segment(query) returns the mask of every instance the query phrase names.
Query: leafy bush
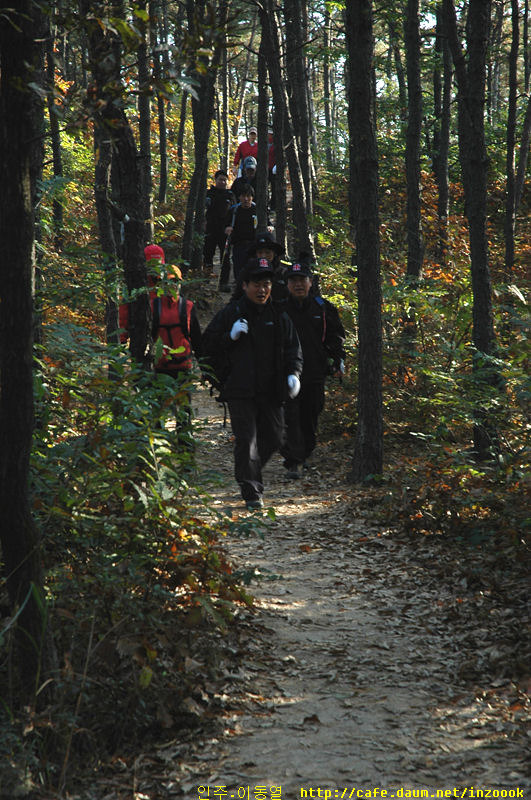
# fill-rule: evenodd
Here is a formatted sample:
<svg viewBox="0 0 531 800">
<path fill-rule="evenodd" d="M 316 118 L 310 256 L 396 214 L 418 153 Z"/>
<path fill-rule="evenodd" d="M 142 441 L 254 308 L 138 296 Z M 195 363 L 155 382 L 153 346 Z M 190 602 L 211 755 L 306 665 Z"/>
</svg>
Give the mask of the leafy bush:
<svg viewBox="0 0 531 800">
<path fill-rule="evenodd" d="M 187 409 L 188 393 L 195 389 L 189 378 L 176 385 L 173 379 L 148 373 L 132 366 L 125 351 L 104 346 L 83 327 L 71 322 L 48 324 L 35 384 L 37 426 L 32 459 L 31 496 L 35 519 L 42 536 L 46 592 L 56 663 L 45 693 L 51 705 L 32 711 L 27 718 L 9 719 L 9 696 L 4 694 L 6 742 L 5 755 L 20 767 L 13 780 L 21 782 L 20 764 L 27 760 L 29 773 L 41 772 L 41 779 L 56 786 L 71 754 L 81 752 L 97 761 L 104 752 L 112 753 L 124 737 L 130 744 L 152 732 L 196 723 L 198 708 L 205 710 L 200 687 L 210 674 L 209 641 L 228 630 L 238 605 L 252 605 L 252 599 L 233 574 L 220 540 L 225 532 L 238 524 L 212 511 L 194 455 L 193 431 Z M 0 670 L 6 677 L 9 667 L 9 638 L 5 639 Z"/>
</svg>

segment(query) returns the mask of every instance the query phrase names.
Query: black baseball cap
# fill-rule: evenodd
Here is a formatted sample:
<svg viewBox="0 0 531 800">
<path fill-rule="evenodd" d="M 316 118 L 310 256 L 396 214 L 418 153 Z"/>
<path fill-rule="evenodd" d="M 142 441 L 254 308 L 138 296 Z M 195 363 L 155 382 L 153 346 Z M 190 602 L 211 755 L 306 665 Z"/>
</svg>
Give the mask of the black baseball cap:
<svg viewBox="0 0 531 800">
<path fill-rule="evenodd" d="M 252 279 L 256 280 L 265 277 L 272 277 L 274 274 L 274 268 L 268 260 L 264 258 L 251 258 L 246 263 L 243 273 L 243 280 L 247 282 L 247 281 Z"/>
<path fill-rule="evenodd" d="M 311 266 L 307 262 L 303 261 L 295 261 L 287 267 L 286 272 L 286 276 L 287 278 L 300 276 L 312 278 L 312 273 Z"/>
</svg>

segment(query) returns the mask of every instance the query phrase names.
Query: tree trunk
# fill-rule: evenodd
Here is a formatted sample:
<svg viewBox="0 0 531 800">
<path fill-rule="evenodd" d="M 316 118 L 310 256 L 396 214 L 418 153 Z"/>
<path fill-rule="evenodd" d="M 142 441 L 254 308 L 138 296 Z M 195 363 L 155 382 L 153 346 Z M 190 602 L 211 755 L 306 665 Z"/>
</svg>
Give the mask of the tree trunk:
<svg viewBox="0 0 531 800">
<path fill-rule="evenodd" d="M 529 41 L 529 0 L 525 0 L 524 5 L 523 41 L 522 45 L 524 65 L 524 93 L 529 96 L 530 89 L 531 63 Z"/>
<path fill-rule="evenodd" d="M 225 31 L 222 52 L 222 67 L 221 72 L 222 94 L 221 117 L 222 145 L 220 151 L 220 168 L 228 172 L 230 160 L 230 150 L 231 142 L 229 122 L 229 72 L 227 52 L 227 38 Z"/>
<path fill-rule="evenodd" d="M 53 173 L 55 178 L 62 178 L 63 174 L 60 130 L 59 125 L 58 110 L 55 105 L 54 97 L 55 75 L 54 43 L 55 37 L 50 30 L 46 45 L 47 100 L 53 163 Z M 54 195 L 53 206 L 53 224 L 55 236 L 55 246 L 59 252 L 62 248 L 63 230 L 63 201 Z M 61 187 L 61 199 L 63 193 Z"/>
<path fill-rule="evenodd" d="M 325 126 L 325 162 L 328 169 L 332 168 L 333 164 L 332 137 L 331 98 L 330 52 L 331 40 L 331 18 L 329 5 L 325 3 L 323 34 L 323 95 Z"/>
<path fill-rule="evenodd" d="M 19 684 L 15 689 L 19 698 L 26 703 L 33 703 L 40 679 L 41 659 L 47 636 L 47 620 L 40 560 L 40 540 L 32 518 L 28 490 L 30 457 L 34 417 L 33 396 L 33 280 L 34 258 L 34 176 L 38 161 L 42 163 L 43 121 L 44 108 L 38 94 L 30 85 L 43 86 L 44 57 L 43 46 L 44 17 L 39 7 L 26 0 L 17 3 L 16 25 L 11 13 L 0 15 L 0 171 L 2 190 L 0 202 L 0 237 L 3 249 L 0 271 L 0 437 L 0 539 L 11 614 L 18 613 L 14 644 L 14 672 Z"/>
<path fill-rule="evenodd" d="M 303 27 L 304 9 L 305 0 L 284 0 L 283 7 L 284 11 L 286 54 L 286 67 L 289 78 L 289 105 L 294 134 L 297 138 L 298 151 L 300 167 L 304 184 L 306 203 L 306 214 L 312 214 L 312 164 L 310 128 L 310 117 L 307 86 L 308 82 L 305 53 L 305 39 Z"/>
<path fill-rule="evenodd" d="M 263 35 L 262 34 L 258 56 L 258 105 L 257 128 L 258 134 L 257 157 L 256 192 L 255 200 L 257 209 L 258 231 L 266 230 L 268 219 L 268 202 L 267 198 L 268 184 L 268 104 L 267 81 L 267 68 Z"/>
<path fill-rule="evenodd" d="M 158 202 L 162 204 L 166 203 L 168 187 L 168 164 L 167 141 L 167 133 L 166 114 L 165 99 L 159 88 L 156 93 L 159 141 L 160 177 L 158 195 Z M 153 64 L 155 81 L 157 85 L 162 81 L 162 60 L 160 52 L 155 50 L 153 57 Z"/>
<path fill-rule="evenodd" d="M 388 22 L 389 32 L 389 36 L 392 47 L 394 58 L 396 75 L 399 91 L 399 116 L 404 124 L 407 118 L 407 93 L 406 78 L 402 60 L 397 23 L 394 17 L 394 8 L 390 12 Z"/>
<path fill-rule="evenodd" d="M 285 148 L 293 195 L 293 213 L 295 248 L 307 252 L 311 258 L 315 259 L 313 239 L 306 214 L 306 200 L 304 184 L 301 173 L 297 144 L 292 125 L 285 86 L 281 74 L 279 33 L 272 0 L 268 0 L 265 4 L 260 6 L 259 10 L 271 88 L 275 108 L 282 112 L 284 129 L 284 140 L 282 144 Z"/>
<path fill-rule="evenodd" d="M 519 44 L 519 7 L 518 0 L 511 0 L 512 37 L 509 58 L 509 87 L 508 112 L 506 134 L 506 201 L 504 230 L 505 234 L 505 282 L 511 282 L 514 264 L 514 246 L 516 203 L 515 170 L 516 126 L 517 108 L 517 64 Z"/>
<path fill-rule="evenodd" d="M 141 17 L 138 22 L 141 38 L 137 51 L 138 61 L 138 74 L 139 88 L 138 105 L 139 127 L 139 171 L 141 183 L 142 205 L 142 216 L 146 226 L 145 235 L 146 241 L 152 241 L 154 233 L 152 195 L 153 190 L 152 179 L 151 136 L 151 95 L 152 91 L 150 70 L 148 60 L 148 45 L 150 38 L 150 31 L 149 22 L 144 22 Z M 146 8 L 146 0 L 139 3 L 139 7 L 143 12 Z"/>
<path fill-rule="evenodd" d="M 423 246 L 421 224 L 420 142 L 422 121 L 422 95 L 420 69 L 420 48 L 419 5 L 418 0 L 408 0 L 405 27 L 405 37 L 408 85 L 408 117 L 406 147 L 407 215 L 407 241 L 408 245 L 407 266 L 407 278 L 417 280 L 421 277 L 423 258 Z"/>
<path fill-rule="evenodd" d="M 232 132 L 232 138 L 236 140 L 242 118 L 247 84 L 250 68 L 250 63 L 257 23 L 257 14 L 255 13 L 253 17 L 251 33 L 249 44 L 247 50 L 246 61 L 239 89 L 239 94 L 237 98 L 237 113 L 235 114 Z"/>
<path fill-rule="evenodd" d="M 527 104 L 520 143 L 515 191 L 515 212 L 517 212 L 519 207 L 524 186 L 529 150 L 531 131 L 531 94 L 528 94 Z"/>
<path fill-rule="evenodd" d="M 195 163 L 188 196 L 182 244 L 182 260 L 189 269 L 198 270 L 202 266 L 204 214 L 208 168 L 208 145 L 214 110 L 214 95 L 216 71 L 221 59 L 221 42 L 217 41 L 214 48 L 214 55 L 210 64 L 203 58 L 201 70 L 196 70 L 195 76 L 198 82 L 197 97 L 192 97 L 192 112 L 194 124 L 194 149 Z M 205 11 L 204 3 L 199 4 L 193 0 L 187 0 L 188 25 L 191 36 L 196 31 L 198 23 Z M 219 6 L 219 26 L 222 31 L 226 25 L 227 7 L 225 1 Z"/>
<path fill-rule="evenodd" d="M 373 52 L 374 48 L 371 0 L 346 0 L 346 30 L 349 77 L 349 139 L 352 145 L 350 152 L 355 164 L 351 173 L 354 178 L 350 200 L 353 206 L 356 223 L 356 240 L 358 283 L 358 318 L 359 332 L 358 355 L 358 421 L 350 479 L 359 482 L 381 473 L 383 468 L 382 354 L 380 254 L 378 196 L 378 161 L 374 113 Z"/>
<path fill-rule="evenodd" d="M 112 289 L 114 273 L 116 268 L 117 256 L 109 199 L 111 195 L 111 180 L 112 146 L 110 135 L 101 126 L 95 125 L 94 131 L 95 161 L 95 171 L 94 192 L 98 223 L 99 239 L 102 252 L 103 264 L 107 287 L 106 294 L 105 320 L 106 328 L 106 342 L 119 343 L 118 330 L 118 311 L 117 300 Z"/>
<path fill-rule="evenodd" d="M 488 64 L 487 77 L 487 110 L 489 122 L 493 122 L 494 116 L 498 109 L 500 104 L 500 84 L 502 43 L 505 0 L 494 0 L 495 13 L 495 17 L 490 44 L 487 51 L 492 57 Z M 490 6 L 491 0 L 488 0 Z"/>
<path fill-rule="evenodd" d="M 88 31 L 90 68 L 94 78 L 93 105 L 94 124 L 101 129 L 101 136 L 110 138 L 113 151 L 112 178 L 115 193 L 115 207 L 123 226 L 123 244 L 122 251 L 127 290 L 138 295 L 130 302 L 130 351 L 136 362 L 147 368 L 151 368 L 151 314 L 147 288 L 147 273 L 143 250 L 145 242 L 144 206 L 138 162 L 138 154 L 133 133 L 120 103 L 121 91 L 120 77 L 121 55 L 121 41 L 115 34 L 100 24 L 98 19 L 109 13 L 108 5 L 96 4 L 91 0 L 82 0 L 81 12 L 85 17 L 96 15 Z M 119 2 L 112 9 L 116 16 L 123 17 L 123 8 Z"/>
<path fill-rule="evenodd" d="M 179 127 L 177 138 L 177 163 L 176 178 L 179 182 L 183 178 L 184 158 L 184 139 L 187 105 L 189 94 L 186 90 L 182 90 L 180 109 Z"/>
<path fill-rule="evenodd" d="M 458 36 L 456 11 L 453 0 L 444 0 L 446 23 L 458 86 L 458 118 L 459 152 L 465 199 L 465 209 L 469 230 L 473 300 L 473 342 L 477 352 L 473 362 L 479 391 L 500 383 L 496 372 L 488 363 L 488 356 L 494 355 L 495 345 L 486 223 L 487 177 L 488 161 L 486 149 L 484 123 L 486 55 L 490 19 L 490 3 L 486 0 L 469 0 L 466 31 L 467 57 L 464 56 Z M 486 411 L 478 406 L 474 437 L 475 450 L 479 459 L 486 459 L 495 443 L 496 433 Z"/>
<path fill-rule="evenodd" d="M 276 210 L 275 229 L 276 240 L 287 252 L 287 243 L 286 239 L 287 223 L 286 182 L 286 168 L 285 153 L 283 144 L 284 140 L 284 133 L 283 110 L 275 107 L 273 117 L 273 124 L 275 148 L 276 173 L 275 180 L 275 206 Z"/>
<path fill-rule="evenodd" d="M 448 162 L 451 112 L 452 73 L 451 55 L 449 49 L 444 24 L 444 15 L 440 4 L 437 9 L 436 34 L 436 50 L 439 56 L 439 62 L 434 71 L 434 95 L 435 117 L 432 163 L 438 190 L 438 231 L 437 254 L 438 260 L 441 265 L 445 265 L 448 246 L 449 181 Z"/>
</svg>

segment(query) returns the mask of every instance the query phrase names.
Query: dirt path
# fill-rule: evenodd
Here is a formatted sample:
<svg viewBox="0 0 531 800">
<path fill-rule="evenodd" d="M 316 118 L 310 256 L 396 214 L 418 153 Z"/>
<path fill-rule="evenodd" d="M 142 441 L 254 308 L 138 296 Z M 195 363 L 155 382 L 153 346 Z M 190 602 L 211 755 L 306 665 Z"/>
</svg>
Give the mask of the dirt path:
<svg viewBox="0 0 531 800">
<path fill-rule="evenodd" d="M 463 601 L 472 592 L 461 575 L 444 574 L 421 538 L 405 542 L 369 522 L 370 510 L 359 509 L 362 496 L 344 482 L 348 456 L 334 443 L 319 445 L 302 481 L 288 483 L 278 455 L 265 469 L 266 502 L 275 508 L 276 518 L 267 522 L 263 540 L 256 535 L 227 543 L 236 567 L 258 568 L 265 578 L 250 587 L 257 600 L 257 611 L 243 623 L 245 630 L 237 669 L 227 670 L 226 683 L 217 697 L 224 717 L 224 731 L 202 741 L 193 759 L 184 764 L 178 779 L 187 796 L 196 797 L 199 784 L 219 799 L 219 787 L 226 787 L 228 797 L 256 797 L 255 786 L 282 787 L 282 798 L 298 798 L 311 788 L 333 791 L 327 798 L 348 797 L 354 787 L 388 789 L 388 797 L 401 795 L 396 790 L 426 788 L 433 797 L 438 789 L 492 788 L 511 790 L 513 796 L 528 796 L 531 783 L 527 761 L 531 742 L 523 723 L 530 715 L 514 685 L 502 676 L 497 683 L 467 681 L 467 670 L 473 670 L 482 649 L 490 645 L 478 619 L 471 649 L 469 621 L 459 618 Z M 204 424 L 199 451 L 200 464 L 223 475 L 222 485 L 211 486 L 217 507 L 247 517 L 234 482 L 229 422 L 223 429 L 222 409 L 204 390 L 197 395 L 196 414 Z"/>
</svg>

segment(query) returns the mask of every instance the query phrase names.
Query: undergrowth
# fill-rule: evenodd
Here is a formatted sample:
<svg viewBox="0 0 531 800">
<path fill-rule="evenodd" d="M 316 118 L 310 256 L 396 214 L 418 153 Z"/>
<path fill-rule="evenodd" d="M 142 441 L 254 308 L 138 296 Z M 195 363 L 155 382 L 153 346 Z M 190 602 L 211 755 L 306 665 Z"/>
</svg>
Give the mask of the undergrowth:
<svg viewBox="0 0 531 800">
<path fill-rule="evenodd" d="M 210 699 L 204 685 L 216 679 L 219 659 L 232 635 L 234 617 L 253 602 L 239 575 L 234 575 L 222 543 L 226 532 L 260 533 L 261 520 L 250 517 L 241 524 L 214 512 L 194 455 L 194 434 L 186 408 L 188 392 L 193 392 L 197 375 L 176 387 L 173 379 L 146 373 L 132 365 L 125 349 L 104 347 L 85 327 L 69 320 L 47 323 L 36 375 L 36 428 L 32 458 L 31 503 L 41 537 L 49 638 L 45 683 L 36 685 L 34 705 L 16 712 L 16 678 L 12 671 L 9 620 L 0 641 L 1 710 L 0 715 L 0 776 L 2 791 L 11 796 L 41 789 L 65 790 L 80 764 L 86 770 L 153 738 L 162 740 L 197 726 L 209 711 Z"/>
<path fill-rule="evenodd" d="M 426 250 L 423 278 L 413 286 L 405 281 L 405 200 L 402 177 L 390 171 L 382 181 L 381 249 L 384 428 L 384 474 L 378 478 L 381 518 L 414 535 L 436 534 L 477 546 L 513 547 L 525 559 L 529 551 L 529 402 L 531 398 L 528 337 L 527 280 L 524 266 L 529 247 L 523 215 L 518 231 L 520 259 L 514 268 L 513 283 L 500 282 L 503 271 L 498 267 L 500 231 L 494 230 L 494 220 L 488 220 L 493 256 L 493 306 L 497 345 L 495 356 L 475 353 L 472 342 L 472 295 L 467 232 L 460 209 L 461 191 L 452 185 L 454 207 L 448 221 L 450 247 L 443 262 L 436 256 L 438 230 L 435 185 L 430 175 L 423 174 L 423 221 Z M 318 214 L 324 225 L 319 264 L 323 294 L 338 305 L 347 331 L 348 373 L 341 387 L 329 386 L 329 405 L 335 411 L 327 423 L 330 433 L 353 441 L 356 425 L 357 294 L 355 270 L 350 265 L 354 245 L 344 235 L 346 221 L 337 200 L 346 202 L 346 186 L 336 181 L 332 202 L 321 195 Z M 496 434 L 489 459 L 479 462 L 474 454 L 473 431 L 479 412 L 490 419 Z"/>
</svg>

